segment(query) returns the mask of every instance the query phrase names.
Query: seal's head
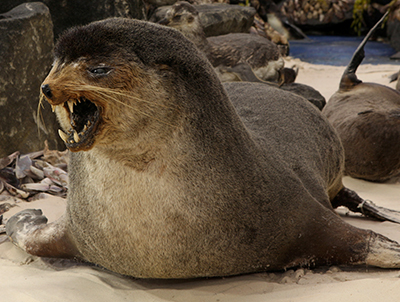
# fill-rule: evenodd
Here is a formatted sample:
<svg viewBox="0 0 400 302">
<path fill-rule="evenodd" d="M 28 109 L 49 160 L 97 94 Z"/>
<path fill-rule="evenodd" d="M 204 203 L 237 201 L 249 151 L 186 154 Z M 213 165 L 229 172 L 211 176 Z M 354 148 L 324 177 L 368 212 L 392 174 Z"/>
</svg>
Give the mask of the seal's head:
<svg viewBox="0 0 400 302">
<path fill-rule="evenodd" d="M 168 26 L 176 29 L 184 33 L 185 35 L 189 33 L 198 32 L 203 32 L 203 27 L 201 24 L 199 14 L 197 10 L 194 6 L 189 3 L 185 1 L 178 1 L 168 9 L 166 13 L 164 18 L 157 23 Z"/>
<path fill-rule="evenodd" d="M 166 27 L 141 21 L 121 18 L 112 18 L 85 26 L 71 29 L 61 36 L 55 47 L 55 61 L 52 69 L 41 87 L 42 99 L 46 99 L 51 105 L 57 116 L 62 129 L 58 132 L 68 148 L 73 152 L 90 150 L 95 145 L 107 145 L 134 137 L 141 132 L 150 138 L 149 129 L 160 128 L 165 134 L 169 126 L 179 123 L 177 116 L 181 108 L 196 100 L 188 100 L 183 90 L 192 88 L 198 91 L 200 86 L 203 93 L 214 96 L 212 86 L 219 85 L 211 66 L 190 42 L 177 31 Z M 206 85 L 202 86 L 206 82 L 211 84 L 205 90 Z M 200 101 L 208 98 L 199 96 Z M 223 91 L 220 87 L 215 90 Z M 161 106 L 164 110 L 158 110 Z M 156 137 L 160 137 L 159 131 Z"/>
</svg>

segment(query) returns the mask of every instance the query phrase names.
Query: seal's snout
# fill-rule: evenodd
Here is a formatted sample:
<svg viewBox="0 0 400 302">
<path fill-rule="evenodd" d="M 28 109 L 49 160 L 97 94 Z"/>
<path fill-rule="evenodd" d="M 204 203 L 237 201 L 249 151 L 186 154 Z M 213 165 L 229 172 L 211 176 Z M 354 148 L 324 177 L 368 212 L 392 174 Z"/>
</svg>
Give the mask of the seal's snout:
<svg viewBox="0 0 400 302">
<path fill-rule="evenodd" d="M 53 95 L 50 87 L 48 84 L 45 84 L 41 86 L 42 91 L 45 96 L 49 99 L 51 99 Z"/>
<path fill-rule="evenodd" d="M 169 24 L 169 20 L 166 18 L 164 18 L 160 20 L 156 23 L 163 25 L 168 25 Z"/>
</svg>

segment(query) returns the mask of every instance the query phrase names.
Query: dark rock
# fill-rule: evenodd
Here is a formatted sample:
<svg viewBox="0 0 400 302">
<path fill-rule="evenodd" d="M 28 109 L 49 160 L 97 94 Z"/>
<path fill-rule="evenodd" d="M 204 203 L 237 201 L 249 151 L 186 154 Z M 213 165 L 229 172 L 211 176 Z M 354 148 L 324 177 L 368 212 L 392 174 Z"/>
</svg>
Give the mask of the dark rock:
<svg viewBox="0 0 400 302">
<path fill-rule="evenodd" d="M 200 21 L 204 28 L 204 31 L 207 37 L 221 35 L 231 33 L 248 33 L 253 22 L 256 11 L 253 7 L 245 7 L 237 5 L 221 4 L 205 4 L 201 5 L 194 5 L 199 13 Z M 157 9 L 149 20 L 153 22 L 157 22 L 164 18 L 166 12 L 171 6 L 164 6 Z"/>
<path fill-rule="evenodd" d="M 50 69 L 52 62 L 53 36 L 51 16 L 48 9 L 42 2 L 23 4 L 4 14 L 0 14 L 0 64 L 1 68 L 0 79 L 0 158 L 17 150 L 26 153 L 39 150 L 44 148 L 44 140 L 48 140 L 50 148 L 55 149 L 65 148 L 58 136 L 56 130 L 58 126 L 55 116 L 47 103 L 41 111 L 42 119 L 37 116 L 40 85 Z"/>
<path fill-rule="evenodd" d="M 176 2 L 178 1 L 176 0 L 146 0 L 145 2 L 152 5 L 159 7 L 165 6 L 172 5 Z"/>
<path fill-rule="evenodd" d="M 89 1 L 75 0 L 43 0 L 42 2 L 48 6 L 50 10 L 54 26 L 54 33 L 56 38 L 66 29 L 73 26 L 88 24 L 93 21 L 104 19 L 110 17 L 127 17 L 131 18 L 144 19 L 145 17 L 144 5 L 142 0 L 93 0 Z M 28 0 L 0 0 L 0 13 L 5 12 L 22 3 L 27 2 L 33 2 Z"/>
<path fill-rule="evenodd" d="M 387 34 L 390 41 L 390 45 L 398 52 L 400 52 L 400 21 L 395 18 L 392 19 L 387 21 Z M 398 59 L 398 57 L 396 56 L 392 56 L 393 59 Z"/>
<path fill-rule="evenodd" d="M 391 11 L 389 15 L 388 19 L 386 23 L 386 32 L 388 39 L 389 37 L 390 45 L 399 53 L 397 53 L 390 58 L 395 59 L 399 59 L 400 57 L 400 53 L 399 55 L 400 49 L 400 3 L 397 2 L 392 5 L 390 9 Z"/>
</svg>

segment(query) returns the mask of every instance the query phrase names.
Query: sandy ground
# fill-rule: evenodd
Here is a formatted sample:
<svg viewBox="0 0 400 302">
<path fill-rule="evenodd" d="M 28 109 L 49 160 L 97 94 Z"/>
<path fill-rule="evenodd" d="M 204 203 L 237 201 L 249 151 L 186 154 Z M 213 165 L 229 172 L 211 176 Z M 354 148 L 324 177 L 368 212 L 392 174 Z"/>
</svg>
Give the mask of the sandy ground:
<svg viewBox="0 0 400 302">
<path fill-rule="evenodd" d="M 356 268 L 342 267 L 325 267 L 312 270 L 304 269 L 292 270 L 282 273 L 266 273 L 224 278 L 178 281 L 137 280 L 120 276 L 96 267 L 65 260 L 43 259 L 30 256 L 12 245 L 8 240 L 0 244 L 0 301 L 75 301 L 153 301 L 216 301 L 225 302 L 244 301 L 248 302 L 255 301 L 293 301 L 297 302 L 360 301 L 400 301 L 400 270 L 389 270 L 361 267 Z M 344 67 L 338 67 L 308 64 L 297 60 L 288 59 L 286 65 L 290 67 L 295 63 L 300 69 L 297 82 L 310 85 L 318 90 L 328 99 L 337 89 Z M 373 201 L 378 205 L 400 210 L 400 183 L 395 182 L 380 184 L 371 183 L 346 177 L 345 185 L 357 191 L 362 197 Z M 379 222 L 355 215 L 349 215 L 345 209 L 338 210 L 346 221 L 361 228 L 372 229 L 400 242 L 400 225 L 387 222 Z M 5 219 L 24 208 L 41 208 L 51 221 L 63 214 L 66 200 L 54 197 L 29 203 L 22 203 L 5 214 Z M 358 71 L 358 77 L 365 82 L 375 82 L 394 87 L 395 83 L 389 84 L 389 76 L 400 69 L 397 65 L 362 65 Z"/>
</svg>

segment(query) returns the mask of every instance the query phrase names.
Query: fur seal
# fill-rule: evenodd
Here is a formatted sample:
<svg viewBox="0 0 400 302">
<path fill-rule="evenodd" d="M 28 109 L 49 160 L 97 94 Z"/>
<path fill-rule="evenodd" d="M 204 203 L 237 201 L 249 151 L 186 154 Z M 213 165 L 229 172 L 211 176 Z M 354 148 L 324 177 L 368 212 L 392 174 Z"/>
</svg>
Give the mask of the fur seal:
<svg viewBox="0 0 400 302">
<path fill-rule="evenodd" d="M 343 148 L 333 128 L 319 110 L 301 97 L 264 84 L 239 82 L 222 85 L 211 65 L 195 46 L 174 29 L 138 20 L 113 18 L 72 29 L 60 37 L 55 47 L 55 64 L 42 86 L 43 97 L 52 105 L 62 128 L 60 133 L 71 153 L 69 168 L 69 188 L 66 214 L 57 221 L 49 224 L 40 210 L 26 210 L 11 217 L 6 224 L 7 234 L 15 244 L 31 254 L 46 257 L 76 257 L 96 264 L 115 272 L 140 278 L 185 278 L 233 275 L 294 267 L 333 264 L 364 264 L 382 267 L 400 267 L 400 245 L 381 235 L 354 227 L 344 222 L 333 210 L 331 201 L 340 204 L 340 198 L 350 200 L 355 194 L 342 186 Z"/>
<path fill-rule="evenodd" d="M 232 67 L 241 63 L 246 63 L 251 67 L 250 72 L 254 72 L 260 79 L 268 81 L 277 81 L 284 82 L 283 74 L 280 73 L 284 66 L 284 62 L 277 45 L 266 38 L 257 35 L 246 33 L 234 33 L 223 35 L 210 37 L 206 37 L 203 27 L 200 22 L 199 14 L 196 8 L 186 1 L 178 1 L 166 12 L 165 17 L 157 23 L 174 28 L 182 32 L 184 36 L 193 42 L 207 57 L 216 69 L 219 76 L 222 81 L 229 81 L 236 80 L 234 76 L 226 72 L 226 67 Z"/>
<path fill-rule="evenodd" d="M 400 92 L 384 85 L 372 83 L 365 83 L 358 79 L 355 73 L 364 58 L 364 47 L 372 33 L 381 23 L 383 18 L 369 32 L 355 52 L 341 79 L 339 90 L 332 96 L 323 110 L 328 119 L 337 131 L 344 147 L 345 153 L 345 173 L 350 176 L 372 181 L 384 181 L 400 174 Z"/>
<path fill-rule="evenodd" d="M 294 83 L 294 77 L 290 76 L 293 80 L 293 82 L 288 82 L 278 85 L 277 83 L 266 81 L 260 79 L 251 71 L 251 67 L 247 64 L 242 64 L 242 63 L 226 69 L 231 73 L 236 75 L 239 80 L 244 81 L 253 82 L 257 82 L 276 87 L 278 87 L 283 90 L 296 94 L 303 97 L 313 104 L 319 109 L 322 110 L 326 103 L 326 101 L 319 91 L 308 85 L 299 83 Z M 290 70 L 297 73 L 294 69 L 284 68 L 283 71 L 286 74 L 291 74 Z M 285 80 L 289 78 L 285 76 Z M 244 78 L 245 75 L 248 78 Z"/>
</svg>

